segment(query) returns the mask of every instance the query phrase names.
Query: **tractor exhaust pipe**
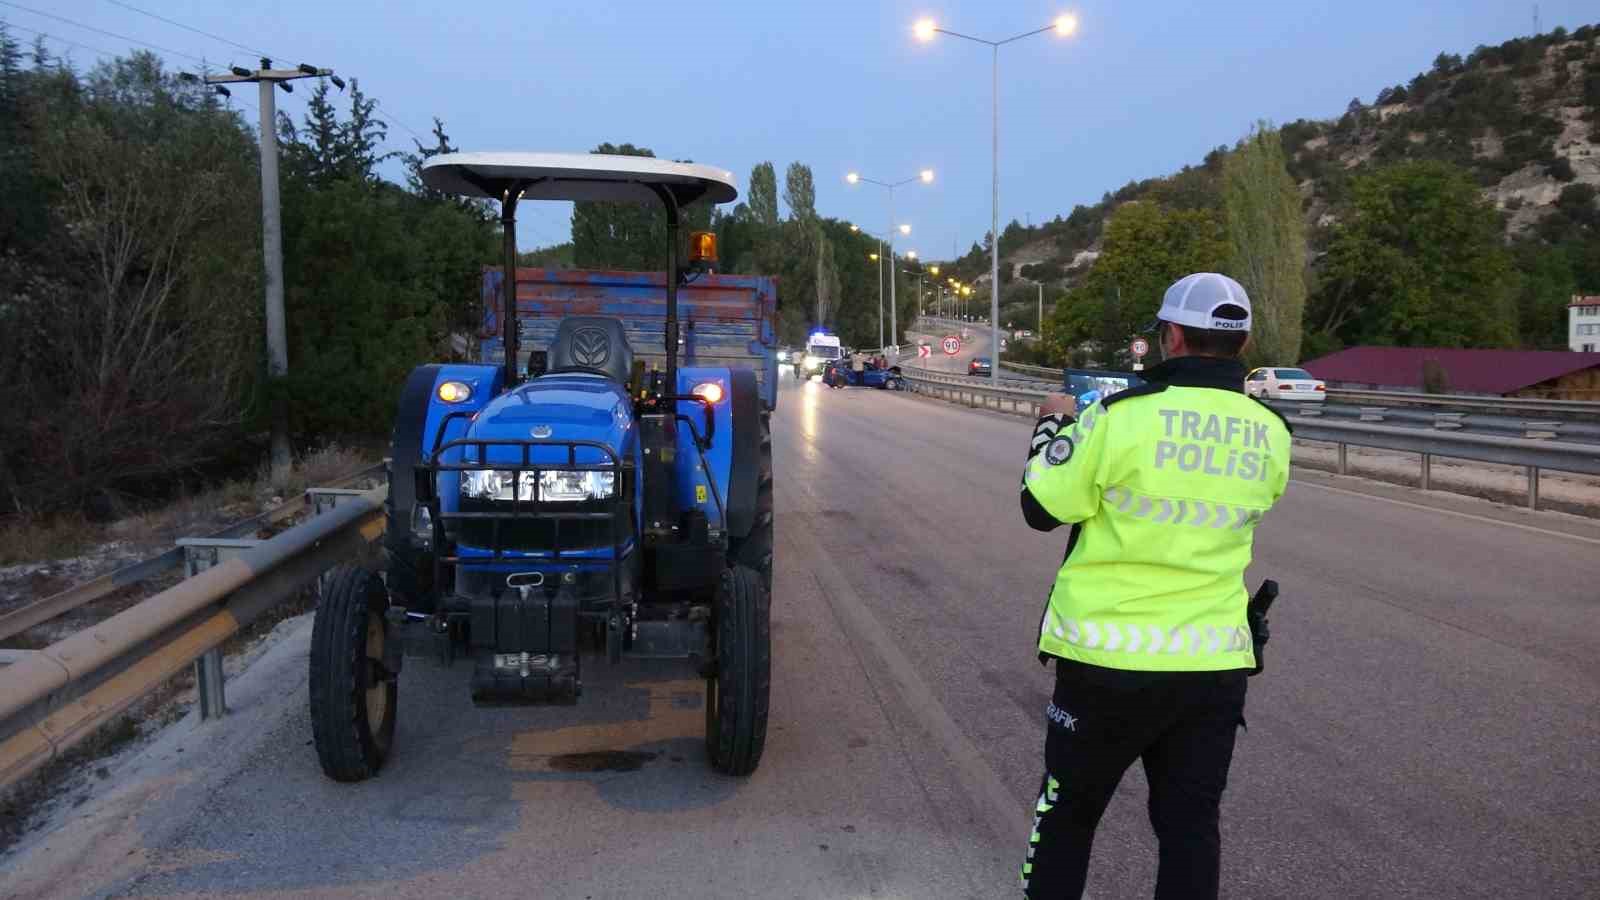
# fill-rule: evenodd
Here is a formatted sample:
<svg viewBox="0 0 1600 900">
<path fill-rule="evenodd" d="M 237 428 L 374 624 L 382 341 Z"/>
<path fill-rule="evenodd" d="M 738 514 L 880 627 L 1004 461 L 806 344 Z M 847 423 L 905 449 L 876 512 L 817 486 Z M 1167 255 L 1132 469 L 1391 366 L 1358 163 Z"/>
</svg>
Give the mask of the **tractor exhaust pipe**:
<svg viewBox="0 0 1600 900">
<path fill-rule="evenodd" d="M 515 190 L 506 190 L 501 199 L 501 216 L 503 236 L 503 303 L 501 317 L 505 372 L 504 379 L 507 389 L 514 386 L 520 381 L 517 362 L 518 356 L 519 330 L 516 305 L 517 243 L 515 219 L 516 207 L 522 193 L 520 188 Z"/>
<path fill-rule="evenodd" d="M 678 256 L 679 210 L 677 198 L 670 188 L 660 185 L 650 185 L 661 201 L 666 215 L 667 244 L 666 295 L 667 300 L 665 329 L 666 389 L 669 394 L 677 394 L 677 361 L 679 333 L 678 310 Z"/>
</svg>

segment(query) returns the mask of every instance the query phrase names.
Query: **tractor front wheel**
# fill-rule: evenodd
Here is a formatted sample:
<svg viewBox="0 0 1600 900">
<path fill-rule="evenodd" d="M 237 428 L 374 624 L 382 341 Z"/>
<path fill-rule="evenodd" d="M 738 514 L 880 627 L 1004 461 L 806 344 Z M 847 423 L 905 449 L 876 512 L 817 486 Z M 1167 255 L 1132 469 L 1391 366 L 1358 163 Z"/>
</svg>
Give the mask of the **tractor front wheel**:
<svg viewBox="0 0 1600 900">
<path fill-rule="evenodd" d="M 310 709 L 314 742 L 325 775 L 340 782 L 361 781 L 378 773 L 393 744 L 397 706 L 397 677 L 384 667 L 386 590 L 376 573 L 348 564 L 332 571 L 315 616 L 310 653 Z"/>
<path fill-rule="evenodd" d="M 714 672 L 707 680 L 706 701 L 706 738 L 709 761 L 714 769 L 725 774 L 743 776 L 755 772 L 764 748 L 769 709 L 771 654 L 770 600 L 761 575 L 747 565 L 736 564 L 723 571 L 716 597 L 712 620 Z"/>
</svg>

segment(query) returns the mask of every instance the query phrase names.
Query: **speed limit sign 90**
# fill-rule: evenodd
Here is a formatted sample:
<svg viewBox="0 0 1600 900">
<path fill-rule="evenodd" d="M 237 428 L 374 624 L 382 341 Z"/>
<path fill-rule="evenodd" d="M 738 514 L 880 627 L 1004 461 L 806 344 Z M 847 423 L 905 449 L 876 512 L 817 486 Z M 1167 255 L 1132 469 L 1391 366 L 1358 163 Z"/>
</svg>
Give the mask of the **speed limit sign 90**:
<svg viewBox="0 0 1600 900">
<path fill-rule="evenodd" d="M 944 338 L 942 344 L 943 351 L 948 355 L 956 355 L 960 350 L 961 342 L 959 337 L 952 335 Z"/>
</svg>

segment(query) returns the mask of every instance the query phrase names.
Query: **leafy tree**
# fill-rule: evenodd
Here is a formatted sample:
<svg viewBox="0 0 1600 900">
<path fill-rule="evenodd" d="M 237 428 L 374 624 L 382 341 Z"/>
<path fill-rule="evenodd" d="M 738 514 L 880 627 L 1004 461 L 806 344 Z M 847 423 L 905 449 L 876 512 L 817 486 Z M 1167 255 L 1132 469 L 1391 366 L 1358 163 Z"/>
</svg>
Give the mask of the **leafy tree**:
<svg viewBox="0 0 1600 900">
<path fill-rule="evenodd" d="M 759 226 L 774 227 L 779 223 L 778 197 L 774 165 L 769 160 L 756 165 L 751 172 L 747 199 L 750 215 Z"/>
<path fill-rule="evenodd" d="M 1227 231 L 1231 249 L 1228 270 L 1244 286 L 1252 301 L 1253 324 L 1251 356 L 1259 364 L 1298 362 L 1306 293 L 1304 278 L 1306 255 L 1305 225 L 1298 188 L 1288 174 L 1279 134 L 1263 121 L 1229 156 L 1224 167 Z"/>
<path fill-rule="evenodd" d="M 377 150 L 387 138 L 387 125 L 375 117 L 376 101 L 367 97 L 360 89 L 358 80 L 352 79 L 349 92 L 349 117 L 341 121 L 329 97 L 330 86 L 326 80 L 319 80 L 308 102 L 302 127 L 297 129 L 286 113 L 279 113 L 278 128 L 282 157 L 281 174 L 287 180 L 303 180 L 319 186 L 350 179 L 377 181 L 376 166 L 398 154 Z"/>
<path fill-rule="evenodd" d="M 1323 284 L 1313 313 L 1317 327 L 1348 342 L 1453 347 L 1504 347 L 1516 344 L 1517 327 L 1510 262 L 1502 243 L 1498 214 L 1481 196 L 1473 179 L 1461 168 L 1433 160 L 1399 163 L 1355 179 L 1353 215 L 1338 227 L 1323 267 Z"/>
<path fill-rule="evenodd" d="M 482 264 L 495 257 L 495 228 L 483 203 L 449 198 L 420 184 L 421 161 L 452 148 L 442 122 L 435 120 L 433 148 L 420 146 L 407 159 L 412 193 L 379 179 L 375 167 L 392 154 L 377 152 L 385 127 L 374 115 L 377 105 L 352 82 L 347 113 L 342 118 L 329 101 L 326 85 L 318 84 L 300 129 L 280 117 L 285 165 L 283 184 L 283 236 L 290 372 L 285 382 L 295 431 L 303 443 L 334 433 L 385 433 L 392 419 L 395 394 L 412 367 L 448 355 L 450 333 L 469 328 L 477 319 Z"/>
<path fill-rule="evenodd" d="M 1082 284 L 1057 305 L 1045 328 L 1045 341 L 1061 359 L 1084 341 L 1095 341 L 1107 361 L 1153 315 L 1167 286 L 1183 276 L 1197 271 L 1218 271 L 1224 268 L 1229 252 L 1222 217 L 1208 210 L 1168 210 L 1150 201 L 1135 201 L 1119 207 L 1105 227 L 1102 253 Z"/>
<path fill-rule="evenodd" d="M 211 96 L 168 73 L 153 54 L 141 53 L 97 67 L 85 79 L 61 67 L 6 70 L 5 131 L 28 146 L 7 148 L 6 159 L 25 168 L 6 174 L 6 187 L 26 202 L 28 228 L 39 228 L 38 241 L 12 244 L 0 265 L 0 328 L 8 338 L 0 375 L 11 391 L 13 410 L 0 424 L 0 484 L 8 511 L 77 505 L 107 512 L 107 497 L 143 490 L 223 454 L 244 420 L 242 408 L 257 373 L 260 298 L 253 142 L 235 115 L 219 108 Z"/>
<path fill-rule="evenodd" d="M 655 203 L 646 204 L 575 202 L 572 220 L 572 234 L 575 261 L 579 268 L 616 269 L 639 271 L 658 271 L 664 268 L 666 248 L 666 213 Z M 711 222 L 711 205 L 703 202 L 690 205 L 680 211 L 679 250 L 681 259 L 689 231 L 709 230 Z M 603 143 L 593 153 L 654 157 L 652 150 L 626 143 L 619 145 Z"/>
<path fill-rule="evenodd" d="M 791 218 L 804 221 L 816 218 L 814 181 L 810 167 L 798 162 L 792 162 L 787 170 L 784 197 L 785 202 L 789 208 Z"/>
</svg>

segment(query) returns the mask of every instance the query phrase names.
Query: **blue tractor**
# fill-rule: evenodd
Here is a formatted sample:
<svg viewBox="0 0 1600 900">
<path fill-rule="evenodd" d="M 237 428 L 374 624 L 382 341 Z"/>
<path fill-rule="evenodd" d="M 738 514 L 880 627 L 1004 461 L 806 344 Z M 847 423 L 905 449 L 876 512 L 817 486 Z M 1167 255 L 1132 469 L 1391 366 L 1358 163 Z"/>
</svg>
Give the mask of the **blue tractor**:
<svg viewBox="0 0 1600 900">
<path fill-rule="evenodd" d="M 691 234 L 688 266 L 678 265 L 680 210 L 694 202 L 726 203 L 737 197 L 730 172 L 651 158 L 584 154 L 454 153 L 430 158 L 421 175 L 433 189 L 499 202 L 504 238 L 504 270 L 485 282 L 500 290 L 498 363 L 424 365 L 402 387 L 391 447 L 384 572 L 344 566 L 329 578 L 316 614 L 310 660 L 310 704 L 315 747 L 325 774 L 342 782 L 376 775 L 393 748 L 399 674 L 407 655 L 471 661 L 471 698 L 481 704 L 578 701 L 585 658 L 672 657 L 687 659 L 705 680 L 707 759 L 717 771 L 748 776 L 762 758 L 768 715 L 773 524 L 770 416 L 776 401 L 777 367 L 770 309 L 735 300 L 713 273 L 715 236 Z M 530 323 L 516 264 L 515 211 L 525 199 L 660 204 L 667 221 L 666 274 L 605 272 L 605 287 L 582 277 L 550 287 L 557 302 Z M 688 340 L 680 327 L 680 289 L 690 293 Z M 545 345 L 520 349 L 526 335 Z"/>
</svg>

